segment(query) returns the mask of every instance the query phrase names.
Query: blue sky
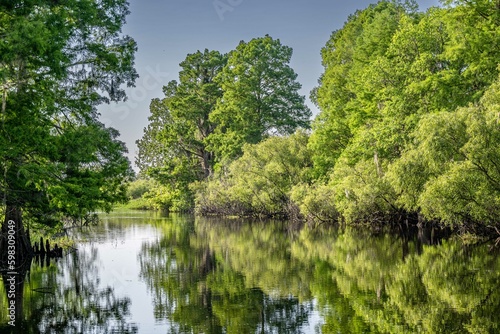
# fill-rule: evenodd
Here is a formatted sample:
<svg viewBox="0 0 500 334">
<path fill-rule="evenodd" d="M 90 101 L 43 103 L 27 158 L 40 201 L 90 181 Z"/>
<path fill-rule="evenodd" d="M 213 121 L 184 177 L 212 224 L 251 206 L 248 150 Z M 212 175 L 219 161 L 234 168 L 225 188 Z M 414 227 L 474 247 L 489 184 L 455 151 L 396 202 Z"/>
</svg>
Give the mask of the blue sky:
<svg viewBox="0 0 500 334">
<path fill-rule="evenodd" d="M 138 44 L 138 51 L 136 55 L 136 69 L 140 76 L 136 83 L 136 87 L 128 89 L 128 101 L 120 104 L 105 105 L 100 107 L 101 119 L 105 124 L 119 130 L 121 134 L 120 139 L 126 143 L 129 150 L 129 157 L 133 164 L 137 149 L 134 141 L 142 137 L 144 127 L 148 125 L 149 107 L 151 99 L 162 96 L 162 86 L 172 80 L 178 80 L 179 64 L 187 55 L 203 49 L 216 50 L 225 53 L 235 48 L 241 40 L 247 41 L 268 34 L 275 39 L 280 39 L 282 44 L 292 47 L 294 51 L 291 64 L 298 76 L 297 80 L 302 84 L 302 94 L 315 115 L 318 111 L 309 100 L 309 92 L 317 85 L 317 81 L 323 70 L 321 63 L 320 51 L 334 30 L 340 29 L 347 19 L 348 15 L 377 1 L 303 0 L 175 0 L 129 0 L 131 13 L 122 32 L 134 38 Z M 438 5 L 438 0 L 419 0 L 420 10 Z"/>
</svg>

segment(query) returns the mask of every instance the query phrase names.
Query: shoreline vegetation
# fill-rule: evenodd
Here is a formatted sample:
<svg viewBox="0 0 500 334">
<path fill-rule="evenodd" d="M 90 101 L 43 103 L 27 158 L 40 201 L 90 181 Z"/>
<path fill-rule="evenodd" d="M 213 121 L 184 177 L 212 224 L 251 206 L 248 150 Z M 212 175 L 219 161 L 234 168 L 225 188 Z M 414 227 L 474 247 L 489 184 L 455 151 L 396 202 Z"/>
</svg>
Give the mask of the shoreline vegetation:
<svg viewBox="0 0 500 334">
<path fill-rule="evenodd" d="M 500 237 L 500 81 L 499 73 L 500 46 L 500 8 L 495 1 L 446 1 L 421 13 L 413 1 L 381 1 L 349 16 L 343 27 L 333 33 L 321 52 L 324 71 L 310 97 L 321 111 L 310 124 L 303 120 L 311 115 L 298 91 L 300 86 L 290 66 L 291 49 L 268 36 L 241 43 L 226 55 L 207 50 L 189 55 L 180 65 L 179 82 L 173 81 L 164 87 L 165 97 L 152 100 L 150 122 L 138 144 L 139 152 L 137 163 L 141 170 L 138 180 L 132 182 L 133 203 L 141 207 L 209 215 L 270 217 L 323 223 L 334 222 L 375 225 L 395 223 L 433 224 L 461 232 L 496 238 Z"/>
</svg>

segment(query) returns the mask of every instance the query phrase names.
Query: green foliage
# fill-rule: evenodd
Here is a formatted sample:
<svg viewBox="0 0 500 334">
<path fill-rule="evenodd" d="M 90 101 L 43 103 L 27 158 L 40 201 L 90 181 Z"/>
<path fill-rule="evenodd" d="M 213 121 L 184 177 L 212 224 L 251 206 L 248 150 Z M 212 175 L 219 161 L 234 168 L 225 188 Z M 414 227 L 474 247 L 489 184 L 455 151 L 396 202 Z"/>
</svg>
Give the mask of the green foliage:
<svg viewBox="0 0 500 334">
<path fill-rule="evenodd" d="M 348 223 L 357 222 L 374 222 L 381 220 L 390 222 L 393 215 L 398 213 L 397 209 L 394 205 L 395 195 L 388 183 L 379 175 L 373 161 L 368 160 L 364 160 L 353 166 L 344 163 L 344 161 L 339 162 L 331 181 L 329 185 L 332 189 L 334 194 L 334 200 L 337 209 L 342 216 Z"/>
<path fill-rule="evenodd" d="M 221 213 L 241 215 L 255 214 L 271 216 L 288 216 L 294 207 L 290 199 L 291 188 L 299 182 L 309 182 L 311 164 L 310 153 L 307 147 L 308 135 L 300 131 L 288 137 L 271 137 L 256 145 L 247 144 L 243 148 L 243 155 L 217 174 L 198 190 L 196 205 L 198 212 L 207 214 L 212 213 Z"/>
<path fill-rule="evenodd" d="M 142 198 L 154 208 L 160 210 L 175 212 L 187 212 L 192 211 L 193 206 L 194 196 L 189 183 L 183 183 L 175 182 L 163 183 L 155 181 L 147 193 L 144 194 Z"/>
<path fill-rule="evenodd" d="M 1 98 L 0 157 L 0 167 L 3 176 L 0 182 L 0 194 L 7 208 L 22 208 L 26 216 L 43 223 L 53 224 L 63 216 L 78 219 L 95 210 L 109 210 L 114 203 L 126 200 L 124 183 L 132 174 L 128 160 L 124 156 L 126 149 L 123 143 L 117 140 L 118 132 L 98 122 L 97 104 L 125 100 L 123 85 L 132 86 L 137 75 L 133 67 L 136 44 L 130 37 L 122 35 L 120 30 L 128 13 L 128 4 L 123 0 L 112 0 L 104 3 L 99 1 L 66 1 L 62 2 L 46 1 L 15 1 L 0 7 L 0 27 L 2 34 L 0 45 L 0 94 Z"/>
<path fill-rule="evenodd" d="M 297 94 L 302 85 L 295 81 L 298 76 L 289 65 L 292 54 L 292 49 L 267 36 L 253 39 L 247 43 L 242 41 L 229 55 L 228 64 L 216 78 L 222 88 L 223 94 L 210 118 L 217 126 L 214 132 L 208 139 L 211 147 L 218 157 L 218 162 L 227 159 L 232 159 L 240 155 L 244 144 L 248 143 L 255 144 L 270 135 L 284 135 L 291 134 L 298 128 L 308 128 L 311 112 L 304 103 L 304 97 Z"/>
<path fill-rule="evenodd" d="M 307 128 L 310 114 L 297 92 L 300 87 L 290 66 L 291 49 L 268 36 L 241 43 L 228 55 L 227 62 L 212 79 L 219 88 L 207 118 L 213 129 L 203 140 L 204 148 L 211 153 L 211 164 L 218 172 L 203 183 L 203 178 L 187 175 L 196 171 L 192 156 L 179 156 L 167 150 L 155 176 L 165 186 L 169 182 L 167 194 L 195 192 L 197 209 L 202 213 L 281 215 L 321 220 L 341 220 L 349 222 L 388 221 L 394 218 L 419 217 L 454 225 L 464 224 L 490 228 L 499 223 L 500 195 L 499 154 L 498 103 L 500 44 L 500 11 L 496 3 L 484 0 L 470 1 L 443 1 L 443 7 L 434 7 L 423 13 L 417 11 L 415 1 L 381 1 L 351 15 L 342 29 L 335 31 L 321 51 L 324 71 L 311 97 L 321 111 L 314 121 L 307 147 L 294 152 L 295 135 L 285 138 L 298 128 Z M 190 140 L 178 141 L 179 135 L 172 138 L 178 148 Z M 179 121 L 162 122 L 175 129 Z M 178 100 L 173 100 L 165 109 L 176 108 Z M 298 155 L 295 160 L 286 155 Z"/>
<path fill-rule="evenodd" d="M 123 143 L 117 141 L 118 131 L 111 129 L 107 129 L 100 125 L 79 127 L 75 133 L 70 130 L 57 138 L 62 141 L 61 147 L 68 151 L 63 153 L 59 165 L 65 167 L 56 175 L 65 174 L 64 183 L 54 177 L 49 179 L 45 174 L 42 179 L 34 178 L 35 186 L 39 189 L 45 188 L 50 201 L 51 207 L 69 217 L 80 217 L 99 209 L 110 211 L 113 203 L 126 201 L 126 186 L 123 182 L 131 177 L 130 163 L 123 155 L 126 150 Z"/>
<path fill-rule="evenodd" d="M 304 185 L 297 189 L 296 199 L 303 213 L 311 215 L 310 206 L 321 212 L 322 208 L 332 213 L 335 209 L 347 222 L 386 219 L 406 213 L 420 214 L 424 217 L 453 224 L 473 222 L 489 225 L 498 223 L 497 156 L 495 149 L 498 145 L 494 97 L 497 86 L 499 50 L 494 47 L 498 42 L 498 8 L 488 1 L 460 2 L 445 8 L 432 8 L 426 13 L 417 13 L 400 2 L 382 1 L 350 16 L 343 28 L 335 32 L 322 51 L 325 71 L 311 96 L 322 110 L 314 122 L 309 146 L 313 155 L 315 181 L 312 186 Z M 331 204 L 315 206 L 312 196 L 319 198 L 330 198 Z"/>
<path fill-rule="evenodd" d="M 127 196 L 129 200 L 128 202 L 120 205 L 115 205 L 114 209 L 120 208 L 124 208 L 132 210 L 147 210 L 154 209 L 154 204 L 145 197 L 148 192 L 155 187 L 155 182 L 151 179 L 139 177 L 127 185 Z"/>
<path fill-rule="evenodd" d="M 241 155 L 244 144 L 249 143 L 255 144 L 273 135 L 289 135 L 299 128 L 307 128 L 310 111 L 304 104 L 304 97 L 297 94 L 301 86 L 295 80 L 297 76 L 289 66 L 292 49 L 267 36 L 241 44 L 227 56 L 214 51 L 199 52 L 189 55 L 181 64 L 182 70 L 179 75 L 180 83 L 173 81 L 164 87 L 165 98 L 152 100 L 150 121 L 142 139 L 138 141 L 139 155 L 137 162 L 142 172 L 158 181 L 158 186 L 144 195 L 156 205 L 170 211 L 193 209 L 193 191 L 208 187 L 201 182 L 213 175 L 215 165 L 226 170 L 231 160 Z M 275 194 L 264 200 L 268 201 L 280 197 Z M 240 205 L 247 200 L 235 199 Z M 281 200 L 276 206 L 281 206 Z M 278 147 L 273 150 L 283 149 Z"/>
<path fill-rule="evenodd" d="M 335 221 L 340 218 L 335 202 L 332 200 L 333 196 L 333 190 L 328 186 L 318 182 L 313 184 L 307 183 L 299 183 L 293 186 L 290 193 L 290 199 L 298 208 L 300 212 L 305 219 L 312 222 L 314 221 L 329 222 Z"/>
<path fill-rule="evenodd" d="M 445 112 L 424 117 L 414 135 L 415 139 L 414 144 L 393 167 L 395 187 L 402 193 L 400 200 L 403 205 L 414 210 L 418 207 L 428 219 L 438 219 L 451 224 L 460 224 L 466 222 L 480 222 L 486 225 L 496 224 L 500 206 L 500 172 L 498 167 L 500 135 L 498 124 L 498 109 L 500 105 L 499 97 L 500 82 L 498 81 L 491 86 L 478 104 L 462 108 L 452 112 Z M 404 172 L 415 167 L 419 169 L 420 173 L 411 175 Z"/>
<path fill-rule="evenodd" d="M 314 153 L 313 159 L 319 177 L 326 175 L 348 144 L 354 133 L 369 120 L 377 117 L 379 110 L 384 105 L 384 100 L 375 96 L 378 88 L 388 82 L 387 78 L 374 78 L 374 72 L 381 72 L 385 74 L 379 60 L 386 52 L 401 20 L 405 17 L 404 9 L 399 5 L 386 1 L 382 1 L 350 16 L 343 28 L 334 32 L 325 47 L 321 50 L 325 70 L 319 81 L 320 85 L 312 93 L 312 98 L 321 110 L 313 125 L 313 133 L 311 137 L 311 148 Z"/>
<path fill-rule="evenodd" d="M 215 125 L 210 121 L 209 117 L 222 93 L 219 84 L 214 81 L 217 74 L 221 71 L 227 60 L 225 56 L 216 51 L 204 51 L 188 55 L 180 65 L 182 70 L 179 74 L 179 83 L 171 81 L 163 89 L 165 96 L 162 100 L 154 99 L 150 105 L 151 116 L 149 117 L 150 123 L 144 131 L 144 137 L 138 141 L 139 153 L 137 164 L 145 174 L 153 178 L 158 182 L 160 187 L 149 192 L 148 197 L 154 200 L 155 204 L 170 210 L 185 210 L 193 207 L 189 185 L 212 174 L 214 162 L 214 154 L 207 148 L 206 139 L 214 131 Z M 157 195 L 163 198 L 153 199 Z"/>
<path fill-rule="evenodd" d="M 152 186 L 152 180 L 141 178 L 139 178 L 129 183 L 128 187 L 127 192 L 128 197 L 132 199 L 137 199 L 142 197 Z"/>
</svg>

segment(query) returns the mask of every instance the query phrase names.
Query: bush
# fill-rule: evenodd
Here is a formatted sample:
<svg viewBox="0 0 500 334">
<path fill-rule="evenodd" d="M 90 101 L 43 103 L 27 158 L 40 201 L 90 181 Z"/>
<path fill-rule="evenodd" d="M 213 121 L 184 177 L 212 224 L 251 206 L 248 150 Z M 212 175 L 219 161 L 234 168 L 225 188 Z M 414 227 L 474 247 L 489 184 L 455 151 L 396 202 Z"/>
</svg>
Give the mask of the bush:
<svg viewBox="0 0 500 334">
<path fill-rule="evenodd" d="M 197 212 L 203 214 L 259 215 L 288 217 L 288 211 L 292 208 L 290 196 L 293 185 L 310 180 L 309 172 L 312 164 L 307 146 L 308 136 L 303 132 L 299 131 L 288 137 L 271 137 L 258 144 L 252 145 L 245 145 L 243 149 L 243 156 L 229 164 L 226 168 L 221 168 L 216 175 L 197 188 L 196 203 Z"/>
<path fill-rule="evenodd" d="M 143 197 L 143 195 L 153 187 L 153 183 L 151 180 L 147 179 L 137 179 L 129 184 L 127 192 L 127 194 L 130 199 L 137 199 Z"/>
</svg>

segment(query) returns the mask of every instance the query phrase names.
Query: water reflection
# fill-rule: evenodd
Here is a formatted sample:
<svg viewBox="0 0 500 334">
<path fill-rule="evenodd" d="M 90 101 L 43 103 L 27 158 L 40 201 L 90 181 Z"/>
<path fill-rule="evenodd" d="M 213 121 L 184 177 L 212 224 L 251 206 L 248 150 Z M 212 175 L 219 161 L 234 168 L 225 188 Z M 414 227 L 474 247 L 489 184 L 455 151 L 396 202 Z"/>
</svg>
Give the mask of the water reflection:
<svg viewBox="0 0 500 334">
<path fill-rule="evenodd" d="M 332 333 L 500 333 L 500 293 L 497 288 L 500 277 L 500 264 L 497 252 L 491 251 L 489 245 L 465 246 L 458 240 L 445 238 L 441 230 L 403 230 L 398 233 L 371 232 L 351 230 L 292 228 L 281 222 L 253 222 L 234 220 L 195 219 L 189 216 L 160 217 L 149 213 L 120 213 L 104 217 L 103 224 L 80 232 L 79 237 L 84 240 L 78 250 L 47 266 L 32 263 L 20 297 L 23 301 L 22 333 Z M 0 316 L 7 324 L 8 308 L 5 288 L 0 293 Z M 2 333 L 8 329 L 7 325 L 0 328 Z"/>
<path fill-rule="evenodd" d="M 311 302 L 303 303 L 286 286 L 296 286 L 289 281 L 297 279 L 284 268 L 291 264 L 284 243 L 288 239 L 281 233 L 275 233 L 272 227 L 278 225 L 259 226 L 253 235 L 259 238 L 265 236 L 276 240 L 260 243 L 259 247 L 253 242 L 250 253 L 245 251 L 244 266 L 251 268 L 251 272 L 258 276 L 267 269 L 259 266 L 270 262 L 262 261 L 263 256 L 276 259 L 270 263 L 276 265 L 277 260 L 281 262 L 281 267 L 273 267 L 273 272 L 267 273 L 275 282 L 270 292 L 262 285 L 257 284 L 261 277 L 250 278 L 248 270 L 243 273 L 232 261 L 237 261 L 240 254 L 223 246 L 224 241 L 228 242 L 235 233 L 233 225 L 228 225 L 228 230 L 218 235 L 219 241 L 213 245 L 210 236 L 206 234 L 206 224 L 195 224 L 193 219 L 177 220 L 170 224 L 162 224 L 163 238 L 156 244 L 145 244 L 139 255 L 141 266 L 141 275 L 152 292 L 156 319 L 173 321 L 170 331 L 177 333 L 300 333 L 303 326 L 307 323 L 313 308 Z M 280 252 L 272 255 L 272 248 Z M 239 227 L 238 234 L 246 233 Z"/>
<path fill-rule="evenodd" d="M 368 238 L 360 232 L 347 231 L 332 237 L 323 235 L 317 236 L 316 232 L 302 231 L 304 235 L 301 242 L 294 245 L 294 255 L 304 261 L 319 261 L 322 265 L 321 277 L 332 277 L 328 285 L 321 288 L 328 296 L 316 293 L 326 323 L 322 329 L 324 333 L 375 332 L 400 333 L 494 333 L 498 332 L 500 324 L 499 314 L 500 296 L 496 288 L 499 281 L 499 263 L 497 254 L 491 253 L 488 245 L 468 247 L 456 240 L 436 240 L 437 245 L 428 245 L 428 239 L 418 235 L 411 238 L 384 234 Z M 355 324 L 343 320 L 352 316 L 356 319 Z M 349 305 L 345 307 L 345 299 Z"/>
<path fill-rule="evenodd" d="M 130 298 L 120 298 L 116 296 L 112 287 L 101 285 L 96 268 L 96 261 L 98 257 L 98 247 L 91 247 L 87 252 L 71 252 L 63 258 L 51 263 L 42 258 L 33 260 L 29 271 L 24 273 L 26 278 L 23 283 L 16 288 L 16 309 L 19 313 L 16 318 L 15 327 L 9 325 L 6 320 L 0 328 L 0 332 L 29 333 L 137 333 L 137 326 L 126 321 L 131 302 Z M 8 318 L 7 300 L 2 293 L 0 303 L 0 314 L 2 319 Z"/>
</svg>

